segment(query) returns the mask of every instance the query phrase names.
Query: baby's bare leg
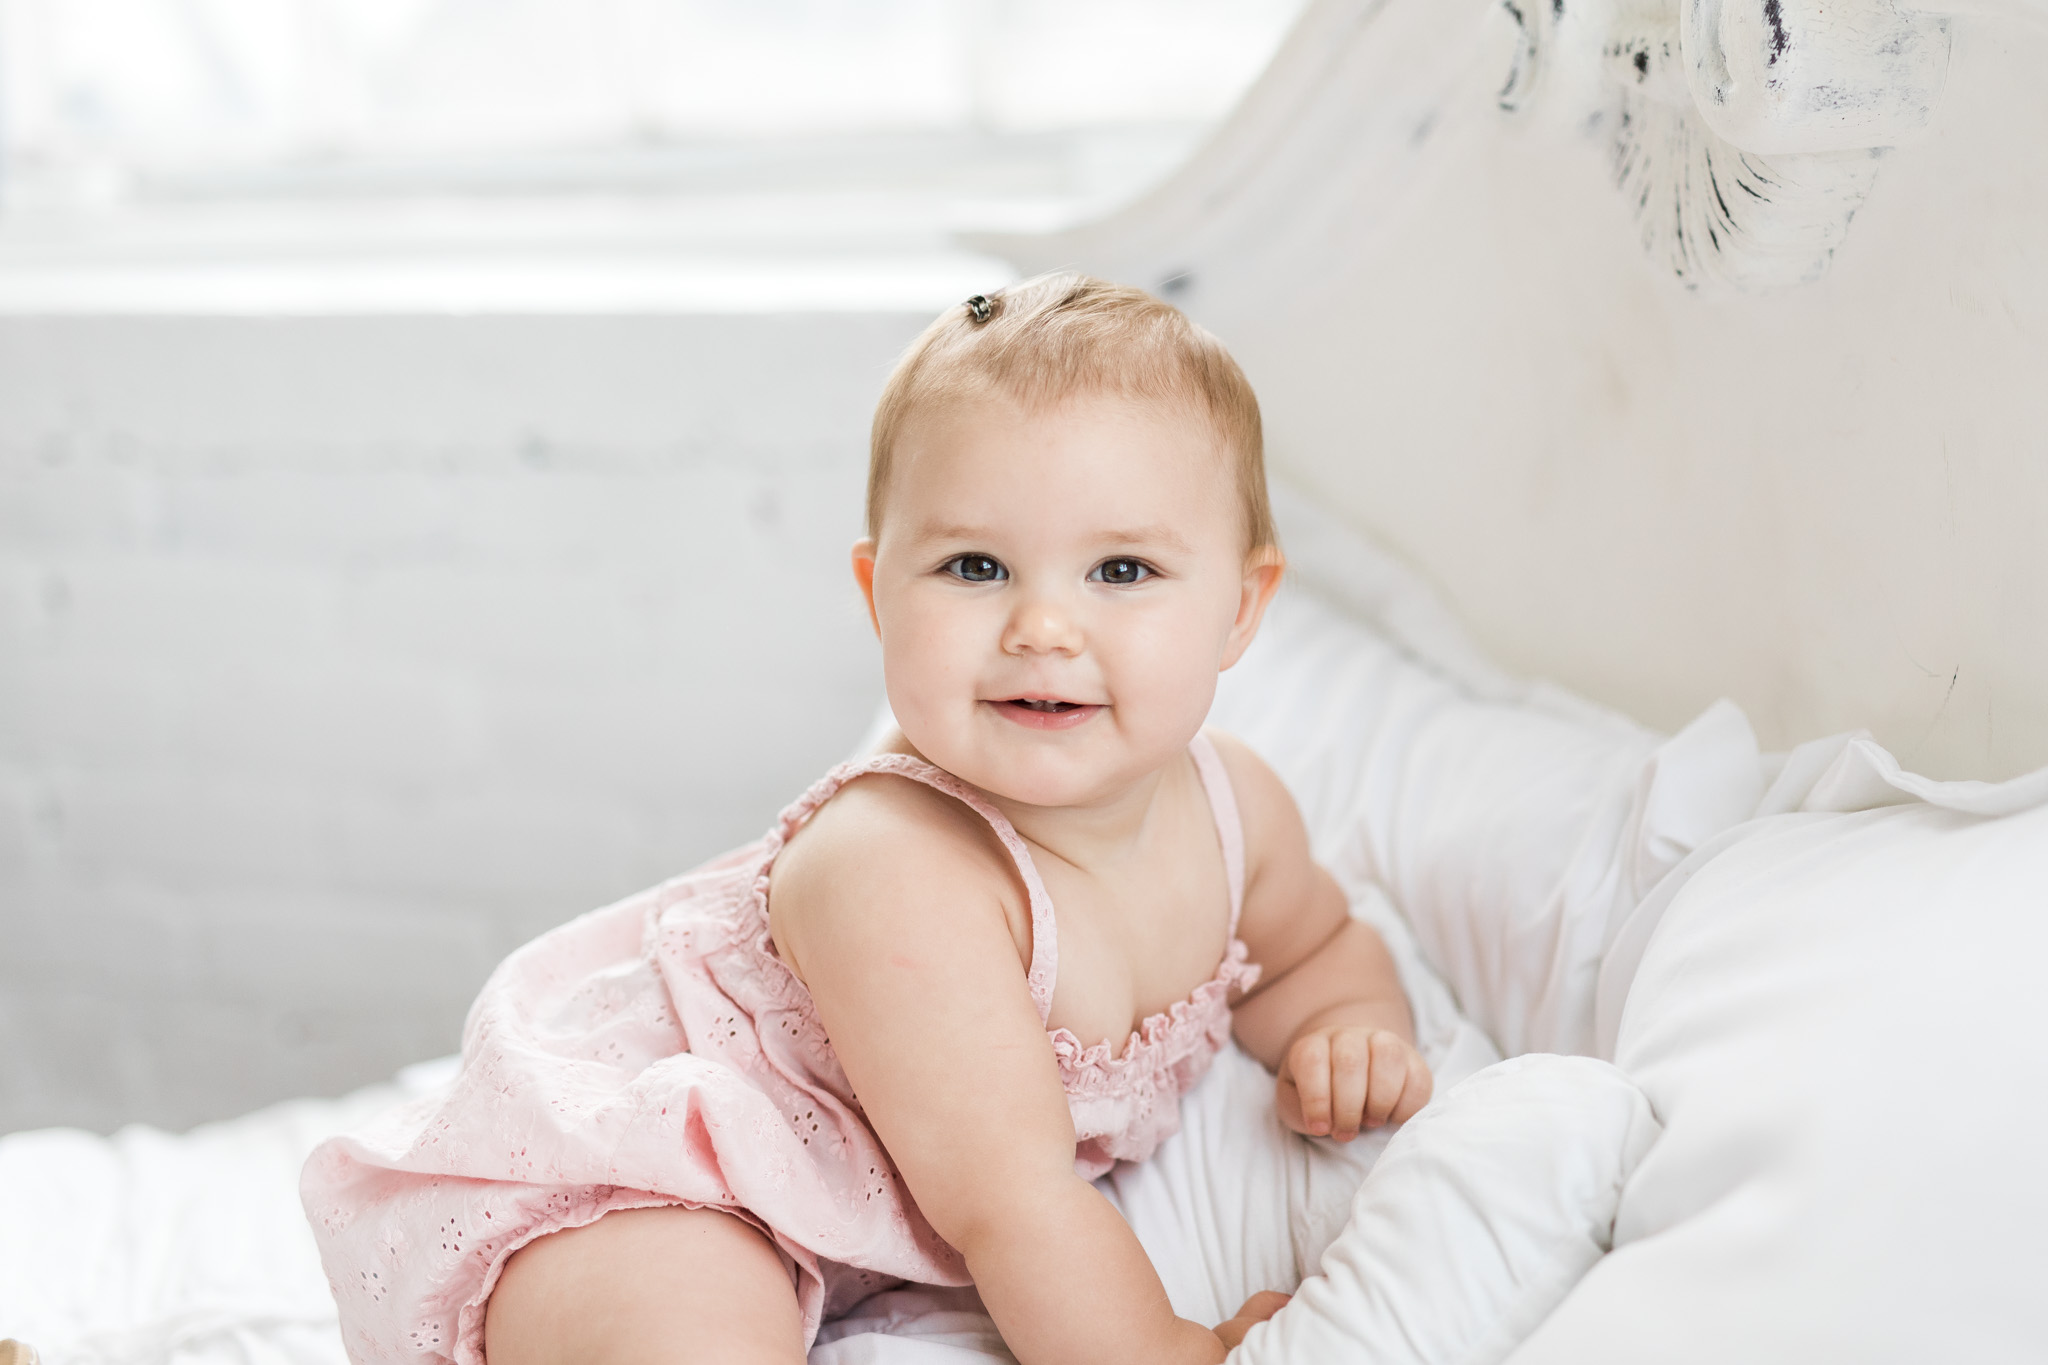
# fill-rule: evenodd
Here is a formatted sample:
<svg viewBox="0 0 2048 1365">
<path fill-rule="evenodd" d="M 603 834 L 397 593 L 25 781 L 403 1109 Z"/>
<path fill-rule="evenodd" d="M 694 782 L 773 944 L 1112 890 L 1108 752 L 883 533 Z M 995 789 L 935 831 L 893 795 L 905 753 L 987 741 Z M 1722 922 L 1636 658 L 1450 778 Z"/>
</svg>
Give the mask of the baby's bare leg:
<svg viewBox="0 0 2048 1365">
<path fill-rule="evenodd" d="M 613 1212 L 586 1226 L 545 1236 L 523 1248 L 508 1261 L 486 1309 L 486 1354 L 491 1365 L 693 1365 L 698 1361 L 742 1365 L 801 1365 L 805 1357 L 798 1301 L 786 1267 L 765 1235 L 740 1219 L 717 1211 L 670 1207 Z"/>
</svg>

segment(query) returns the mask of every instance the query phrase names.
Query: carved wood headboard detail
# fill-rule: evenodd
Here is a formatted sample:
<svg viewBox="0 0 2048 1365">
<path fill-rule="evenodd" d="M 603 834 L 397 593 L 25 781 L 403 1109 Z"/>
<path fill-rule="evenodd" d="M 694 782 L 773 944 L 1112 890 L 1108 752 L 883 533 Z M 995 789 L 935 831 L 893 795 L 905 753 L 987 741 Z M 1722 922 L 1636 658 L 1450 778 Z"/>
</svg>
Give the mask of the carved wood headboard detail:
<svg viewBox="0 0 2048 1365">
<path fill-rule="evenodd" d="M 1616 180 L 1636 217 L 1645 250 L 1688 284 L 1764 289 L 1808 282 L 1824 271 L 1890 148 L 1924 141 L 1932 127 L 1951 66 L 1950 13 L 1971 9 L 2013 22 L 2048 24 L 2048 0 L 1936 0 L 1933 5 L 1905 9 L 1886 0 L 1663 0 L 1502 0 L 1521 37 L 1501 100 L 1512 111 L 1546 98 L 1612 133 Z"/>
<path fill-rule="evenodd" d="M 1668 727 L 1723 694 L 1745 705 L 1768 744 L 1867 726 L 1909 765 L 1938 776 L 1995 778 L 2048 763 L 2048 203 L 2048 0 L 1314 0 L 1260 82 L 1193 161 L 1121 212 L 1062 233 L 977 239 L 1028 270 L 1070 265 L 1160 289 L 1226 338 L 1260 386 L 1275 468 L 1403 551 L 1438 582 L 1498 657 Z"/>
</svg>

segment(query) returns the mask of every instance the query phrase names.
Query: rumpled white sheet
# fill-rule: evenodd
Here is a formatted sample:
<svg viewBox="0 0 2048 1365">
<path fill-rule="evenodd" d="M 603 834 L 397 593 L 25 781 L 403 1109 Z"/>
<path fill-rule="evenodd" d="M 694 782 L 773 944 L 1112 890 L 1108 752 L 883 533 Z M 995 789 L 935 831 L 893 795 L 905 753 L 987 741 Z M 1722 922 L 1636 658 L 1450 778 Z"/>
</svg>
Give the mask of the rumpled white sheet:
<svg viewBox="0 0 2048 1365">
<path fill-rule="evenodd" d="M 66 1128 L 0 1136 L 0 1334 L 37 1345 L 49 1365 L 243 1365 L 331 1365 L 344 1360 L 332 1302 L 297 1197 L 298 1171 L 315 1142 L 436 1081 L 436 1063 L 409 1069 L 395 1085 L 371 1087 L 340 1100 L 299 1100 L 176 1135 L 137 1125 L 105 1137 Z"/>
<path fill-rule="evenodd" d="M 1647 1097 L 1614 1066 L 1591 1058 L 1532 1054 L 1488 1067 L 1448 1092 L 1395 1134 L 1352 1201 L 1348 1222 L 1287 1308 L 1252 1331 L 1232 1358 L 1236 1365 L 1286 1365 L 1354 1360 L 1379 1365 L 1494 1365 L 1514 1352 L 1610 1250 L 1624 1186 L 1662 1131 Z"/>
</svg>

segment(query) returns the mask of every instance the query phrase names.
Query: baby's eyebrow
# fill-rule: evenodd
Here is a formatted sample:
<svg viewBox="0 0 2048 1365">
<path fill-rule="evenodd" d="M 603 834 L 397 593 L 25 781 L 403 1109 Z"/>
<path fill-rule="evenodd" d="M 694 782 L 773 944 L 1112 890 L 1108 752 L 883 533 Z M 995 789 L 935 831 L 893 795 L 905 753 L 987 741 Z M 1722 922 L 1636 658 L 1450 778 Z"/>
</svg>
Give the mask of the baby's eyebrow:
<svg viewBox="0 0 2048 1365">
<path fill-rule="evenodd" d="M 1103 543 L 1113 545 L 1158 545 L 1183 553 L 1192 553 L 1192 547 L 1186 538 L 1169 525 L 1161 523 L 1135 528 L 1106 531 L 1101 537 Z"/>
<path fill-rule="evenodd" d="M 1102 547 L 1158 546 L 1181 553 L 1192 553 L 1190 542 L 1170 525 L 1162 523 L 1132 528 L 1106 529 L 1089 538 Z M 914 544 L 920 546 L 939 542 L 970 543 L 994 541 L 996 534 L 990 527 L 960 523 L 935 523 L 915 527 L 908 538 Z"/>
<path fill-rule="evenodd" d="M 994 540 L 994 535 L 990 528 L 956 523 L 936 523 L 914 527 L 909 538 L 914 544 L 922 545 L 934 542 L 959 541 L 973 542 Z"/>
</svg>

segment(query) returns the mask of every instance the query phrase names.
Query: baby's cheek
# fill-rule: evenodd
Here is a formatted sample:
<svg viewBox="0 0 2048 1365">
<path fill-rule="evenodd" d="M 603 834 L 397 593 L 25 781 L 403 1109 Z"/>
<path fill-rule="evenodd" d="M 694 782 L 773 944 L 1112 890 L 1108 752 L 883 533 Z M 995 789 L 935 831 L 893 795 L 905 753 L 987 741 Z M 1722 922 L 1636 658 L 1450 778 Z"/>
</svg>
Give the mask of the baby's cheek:
<svg viewBox="0 0 2048 1365">
<path fill-rule="evenodd" d="M 915 658 L 901 658 L 885 663 L 885 686 L 891 708 L 901 729 L 922 751 L 924 744 L 920 737 L 935 738 L 934 728 L 941 723 L 943 715 L 943 689 L 933 687 L 934 679 L 929 668 L 921 666 Z"/>
<path fill-rule="evenodd" d="M 1146 632 L 1151 638 L 1131 640 L 1118 668 L 1120 676 L 1116 685 L 1119 704 L 1132 712 L 1143 711 L 1147 726 L 1165 732 L 1183 732 L 1191 736 L 1204 720 L 1215 697 L 1218 675 L 1214 650 L 1196 629 Z"/>
<path fill-rule="evenodd" d="M 930 760 L 950 769 L 964 758 L 957 750 L 972 724 L 976 689 L 973 662 L 959 644 L 937 629 L 905 633 L 902 639 L 884 642 L 884 682 L 889 702 L 899 727 L 914 746 Z"/>
</svg>

